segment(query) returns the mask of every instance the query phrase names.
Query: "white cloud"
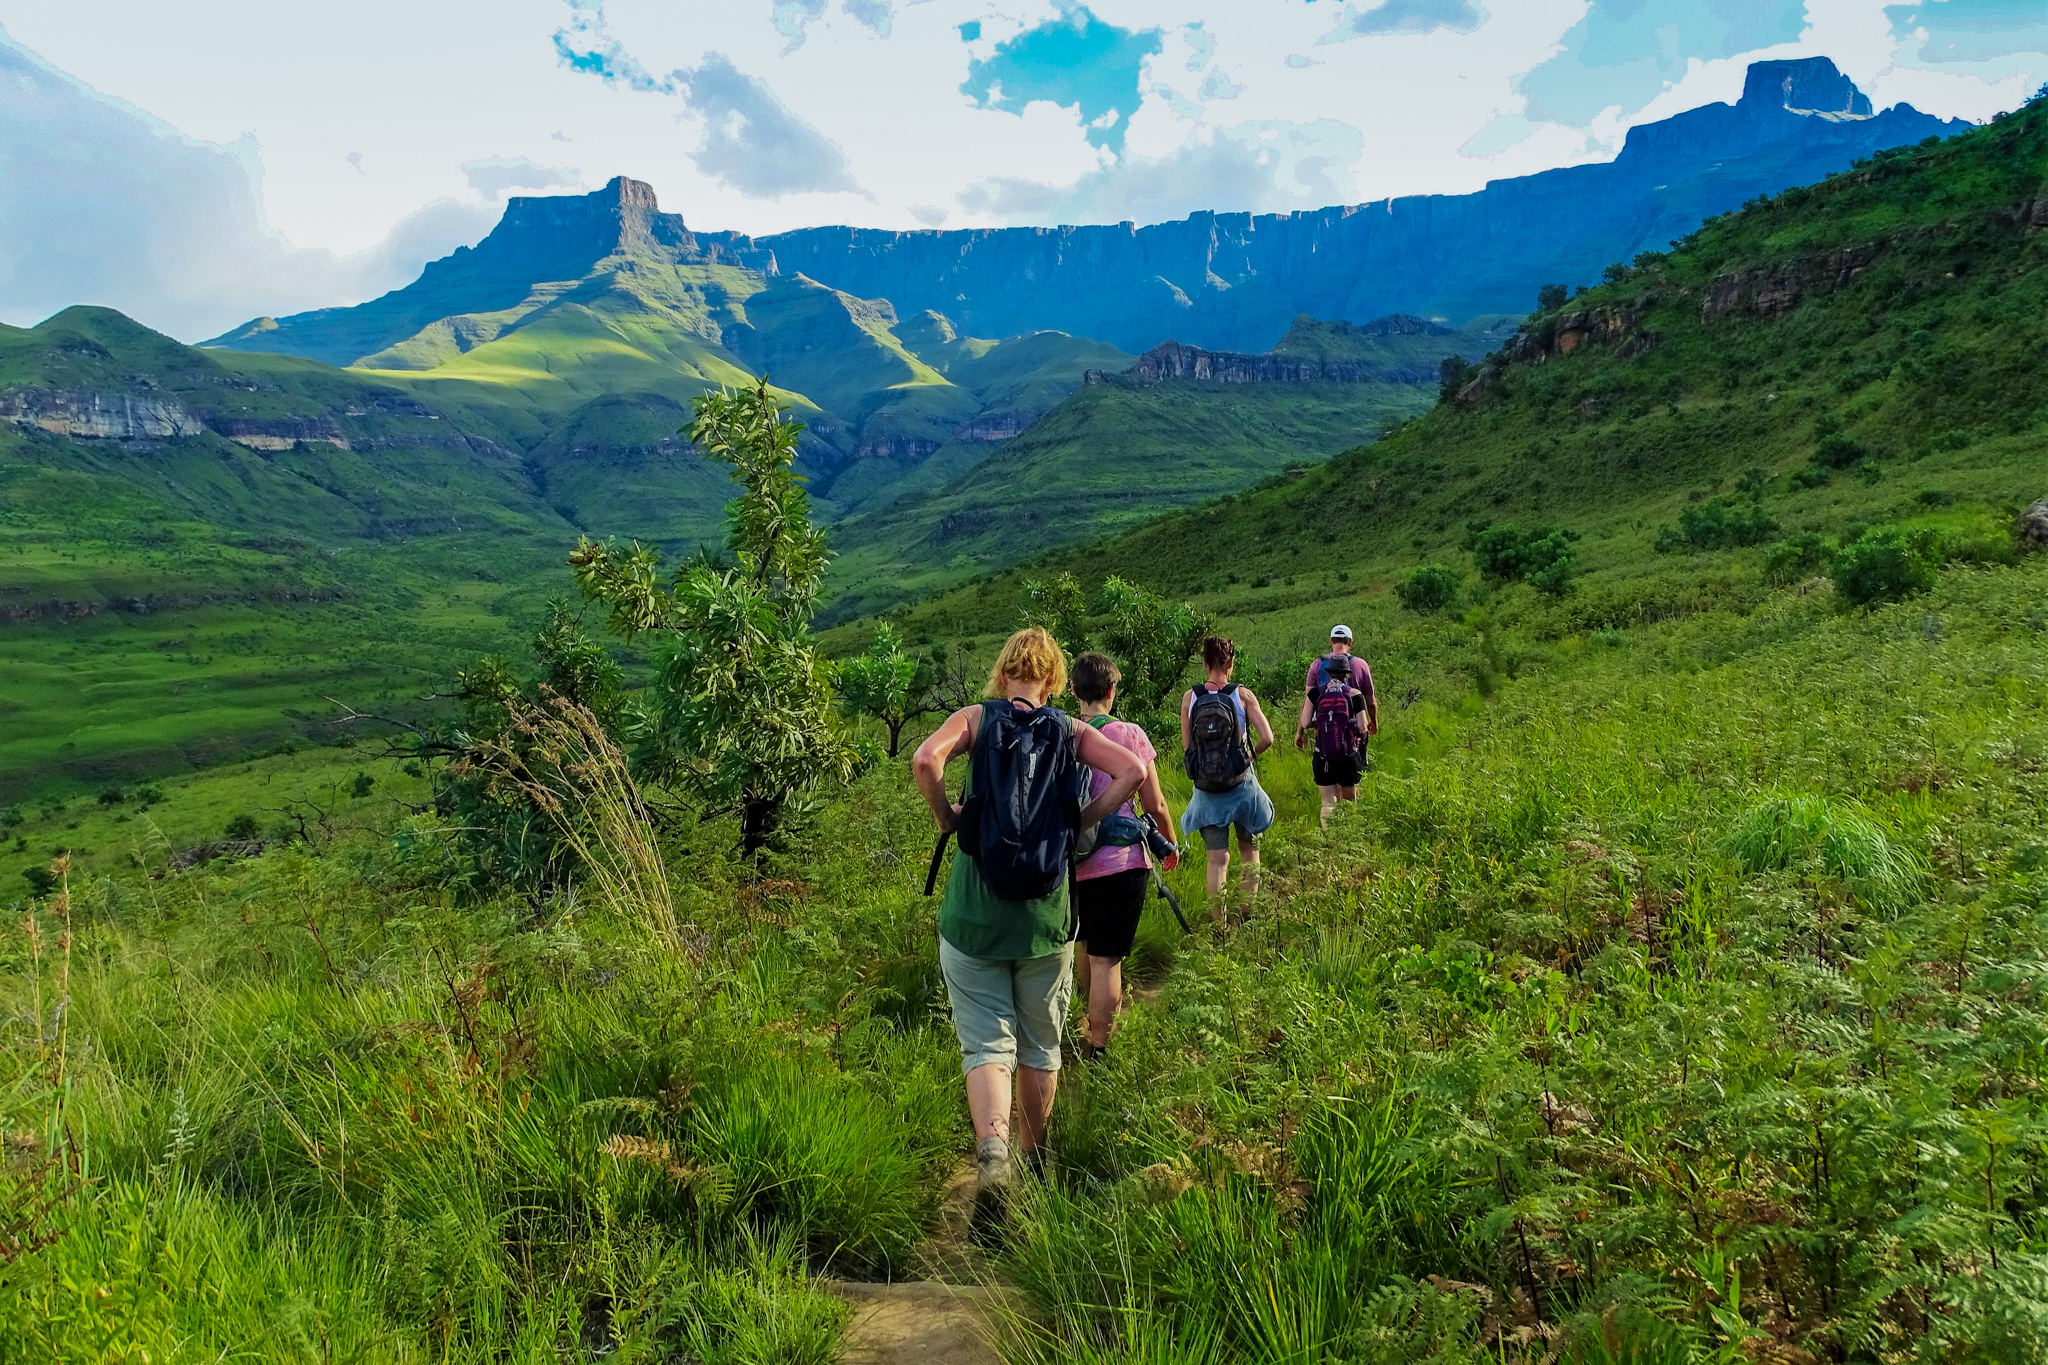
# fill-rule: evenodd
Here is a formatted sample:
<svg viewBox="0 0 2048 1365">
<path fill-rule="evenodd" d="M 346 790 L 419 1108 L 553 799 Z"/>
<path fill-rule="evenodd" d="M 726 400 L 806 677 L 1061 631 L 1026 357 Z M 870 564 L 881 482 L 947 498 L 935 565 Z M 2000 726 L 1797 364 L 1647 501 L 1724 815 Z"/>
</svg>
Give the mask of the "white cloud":
<svg viewBox="0 0 2048 1365">
<path fill-rule="evenodd" d="M 424 263 L 483 235 L 497 216 L 497 207 L 437 199 L 403 216 L 373 248 L 347 256 L 293 247 L 268 228 L 261 209 L 254 146 L 247 137 L 225 146 L 190 139 L 139 111 L 108 100 L 14 45 L 0 32 L 0 181 L 10 188 L 0 199 L 0 321 L 26 326 L 75 303 L 115 306 L 148 325 L 188 341 L 215 334 L 252 316 L 364 299 L 410 280 Z"/>
</svg>

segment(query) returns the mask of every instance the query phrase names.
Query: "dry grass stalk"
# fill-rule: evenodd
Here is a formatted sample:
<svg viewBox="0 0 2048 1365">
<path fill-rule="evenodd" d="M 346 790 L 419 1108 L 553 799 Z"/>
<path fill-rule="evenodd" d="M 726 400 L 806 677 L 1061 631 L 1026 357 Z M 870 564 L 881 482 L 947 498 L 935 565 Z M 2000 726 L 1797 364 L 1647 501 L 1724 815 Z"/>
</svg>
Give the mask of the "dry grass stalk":
<svg viewBox="0 0 2048 1365">
<path fill-rule="evenodd" d="M 482 742 L 462 766 L 511 786 L 542 812 L 585 866 L 599 894 L 614 911 L 640 921 L 658 942 L 673 950 L 688 951 L 681 936 L 666 869 L 656 845 L 650 814 L 621 752 L 588 709 L 543 687 L 540 706 L 518 701 L 507 703 L 510 724 L 499 737 Z"/>
</svg>

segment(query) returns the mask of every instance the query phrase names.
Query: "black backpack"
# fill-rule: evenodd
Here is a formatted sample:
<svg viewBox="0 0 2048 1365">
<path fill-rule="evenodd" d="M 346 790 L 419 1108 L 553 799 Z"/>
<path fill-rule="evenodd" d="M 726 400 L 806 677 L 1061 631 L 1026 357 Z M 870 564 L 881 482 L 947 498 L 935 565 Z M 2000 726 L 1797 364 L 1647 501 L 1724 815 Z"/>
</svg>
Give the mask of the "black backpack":
<svg viewBox="0 0 2048 1365">
<path fill-rule="evenodd" d="M 1078 828 L 1085 771 L 1078 760 L 1069 716 L 1051 705 L 1021 712 L 1008 701 L 985 701 L 970 763 L 969 793 L 964 800 L 956 832 L 961 851 L 975 859 L 983 880 L 998 898 L 1016 901 L 1034 900 L 1052 893 L 1069 876 L 1069 860 Z"/>
<path fill-rule="evenodd" d="M 1190 745 L 1184 756 L 1184 767 L 1195 788 L 1209 792 L 1226 792 L 1238 787 L 1250 771 L 1252 762 L 1234 694 L 1238 684 L 1230 683 L 1214 693 L 1197 689 L 1188 716 Z"/>
</svg>

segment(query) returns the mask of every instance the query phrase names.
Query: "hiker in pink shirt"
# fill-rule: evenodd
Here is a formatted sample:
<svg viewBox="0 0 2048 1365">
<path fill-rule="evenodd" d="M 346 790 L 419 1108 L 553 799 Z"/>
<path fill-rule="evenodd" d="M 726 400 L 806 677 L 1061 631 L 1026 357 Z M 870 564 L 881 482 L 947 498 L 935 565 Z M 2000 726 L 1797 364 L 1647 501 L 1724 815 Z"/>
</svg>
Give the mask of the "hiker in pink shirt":
<svg viewBox="0 0 2048 1365">
<path fill-rule="evenodd" d="M 1097 1059 L 1107 1047 L 1122 1001 L 1121 961 L 1131 952 L 1151 877 L 1144 842 L 1126 845 L 1102 844 L 1076 869 L 1075 898 L 1080 938 L 1085 945 L 1086 1029 L 1082 1052 L 1085 1059 Z M 1136 724 L 1111 718 L 1120 674 L 1111 658 L 1091 651 L 1075 658 L 1071 686 L 1079 703 L 1078 718 L 1142 761 L 1145 770 L 1135 798 L 1171 843 L 1179 842 L 1155 764 L 1156 752 L 1144 730 Z M 1091 797 L 1107 787 L 1107 775 L 1091 770 Z M 1162 870 L 1170 870 L 1177 864 L 1178 854 L 1166 858 Z M 1136 813 L 1128 801 L 1117 813 L 1128 817 Z"/>
<path fill-rule="evenodd" d="M 1378 731 L 1376 699 L 1370 665 L 1352 653 L 1353 637 L 1350 627 L 1340 624 L 1332 627 L 1329 653 L 1311 665 L 1306 676 L 1295 741 L 1297 748 L 1305 747 L 1312 728 L 1316 747 L 1312 759 L 1313 779 L 1321 797 L 1321 823 L 1326 827 L 1339 801 L 1357 801 L 1359 779 L 1365 763 L 1368 739 Z"/>
</svg>

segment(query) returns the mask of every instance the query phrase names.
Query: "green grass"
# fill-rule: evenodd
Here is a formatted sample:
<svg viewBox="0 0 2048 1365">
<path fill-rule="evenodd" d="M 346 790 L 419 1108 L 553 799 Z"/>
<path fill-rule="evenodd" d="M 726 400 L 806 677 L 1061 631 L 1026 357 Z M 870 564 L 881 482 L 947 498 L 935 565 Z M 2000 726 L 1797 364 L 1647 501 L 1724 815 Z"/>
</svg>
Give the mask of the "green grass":
<svg viewBox="0 0 2048 1365">
<path fill-rule="evenodd" d="M 1579 1342 L 1709 1352 L 1750 1334 L 1824 1352 L 1872 1338 L 2015 1361 L 2041 1348 L 2026 1279 L 2038 1261 L 2037 956 L 2048 689 L 2035 621 L 2048 560 L 1950 571 L 1925 600 L 1849 618 L 1812 593 L 1619 631 L 1626 642 L 1559 651 L 1479 701 L 1472 683 L 1390 708 L 1363 802 L 1318 834 L 1304 758 L 1289 752 L 1264 764 L 1282 819 L 1265 843 L 1266 893 L 1252 922 L 1222 942 L 1187 938 L 1149 907 L 1136 970 L 1162 993 L 1131 1014 L 1108 1063 L 1068 1074 L 1055 1121 L 1059 1181 L 1026 1199 L 993 1262 L 1035 1305 L 1012 1359 L 1497 1360 L 1492 1336 L 1519 1290 L 1538 1322 Z M 68 1231 L 8 1280 L 14 1351 L 36 1323 L 101 1324 L 115 1341 L 282 1354 L 294 1339 L 382 1340 L 390 1358 L 522 1355 L 597 1328 L 642 1344 L 771 1340 L 733 1358 L 818 1359 L 838 1319 L 809 1283 L 818 1270 L 914 1273 L 941 1179 L 969 1142 L 920 874 L 930 830 L 901 765 L 884 765 L 829 800 L 757 888 L 743 885 L 722 826 L 685 826 L 666 847 L 698 959 L 676 957 L 566 901 L 475 900 L 427 815 L 396 844 L 350 835 L 149 881 L 119 870 L 81 872 L 64 1061 L 70 1114 L 98 1183 L 66 1200 Z M 19 1151 L 48 1139 L 50 1043 L 12 1033 L 6 1114 Z M 18 930 L 5 941 L 10 1011 L 31 1018 L 56 997 L 48 913 L 38 968 Z M 1439 619 L 1382 686 L 1455 676 L 1465 628 Z M 387 770 L 366 808 L 413 793 Z M 204 778 L 161 803 L 165 820 L 204 792 Z M 108 1348 L 78 1325 L 72 1359 Z M 1725 1316 L 1730 1275 L 1741 1276 L 1743 1314 Z M 1198 911 L 1199 870 L 1172 875 Z M 357 756 L 320 751 L 338 781 Z"/>
</svg>

